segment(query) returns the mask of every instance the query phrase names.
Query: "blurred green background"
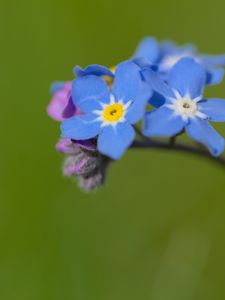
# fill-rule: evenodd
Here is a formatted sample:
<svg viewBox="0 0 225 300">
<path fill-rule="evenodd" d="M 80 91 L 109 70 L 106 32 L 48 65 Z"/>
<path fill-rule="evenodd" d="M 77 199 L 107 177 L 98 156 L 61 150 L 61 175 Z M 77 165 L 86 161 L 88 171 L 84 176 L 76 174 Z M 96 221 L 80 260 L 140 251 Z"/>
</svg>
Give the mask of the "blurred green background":
<svg viewBox="0 0 225 300">
<path fill-rule="evenodd" d="M 47 0 L 0 0 L 0 81 L 1 85 L 0 178 L 0 299 L 5 300 L 90 300 L 134 300 L 158 300 L 225 299 L 225 221 L 225 173 L 223 169 L 211 163 L 182 154 L 153 151 L 143 151 L 133 150 L 127 153 L 122 160 L 114 164 L 109 172 L 106 186 L 97 193 L 87 194 L 80 191 L 74 183 L 63 178 L 60 169 L 62 158 L 54 149 L 59 133 L 59 125 L 46 116 L 46 106 L 50 98 L 48 91 L 50 83 L 54 80 L 67 80 L 72 78 L 72 68 L 77 65 L 85 66 L 93 62 L 111 66 L 129 57 L 141 38 L 147 35 L 154 35 L 160 39 L 171 38 L 180 43 L 195 42 L 203 52 L 225 53 L 225 40 L 223 32 L 225 25 L 225 0 L 203 1 L 190 0 L 185 2 L 179 0 L 161 1 L 140 0 L 136 2 L 115 0 L 110 2 L 102 0 L 71 1 Z M 210 96 L 225 97 L 225 84 L 207 89 Z M 216 127 L 225 135 L 225 124 Z"/>
</svg>

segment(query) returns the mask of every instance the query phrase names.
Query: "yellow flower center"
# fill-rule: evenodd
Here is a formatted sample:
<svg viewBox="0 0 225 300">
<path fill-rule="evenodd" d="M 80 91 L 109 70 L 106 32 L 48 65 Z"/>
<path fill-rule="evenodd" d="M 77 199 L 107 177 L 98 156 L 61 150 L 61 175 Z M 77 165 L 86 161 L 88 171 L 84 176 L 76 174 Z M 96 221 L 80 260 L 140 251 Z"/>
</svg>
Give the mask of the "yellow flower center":
<svg viewBox="0 0 225 300">
<path fill-rule="evenodd" d="M 103 116 L 104 120 L 110 122 L 115 122 L 119 120 L 123 117 L 124 113 L 124 108 L 122 104 L 116 103 L 114 104 L 109 105 L 104 109 Z"/>
</svg>

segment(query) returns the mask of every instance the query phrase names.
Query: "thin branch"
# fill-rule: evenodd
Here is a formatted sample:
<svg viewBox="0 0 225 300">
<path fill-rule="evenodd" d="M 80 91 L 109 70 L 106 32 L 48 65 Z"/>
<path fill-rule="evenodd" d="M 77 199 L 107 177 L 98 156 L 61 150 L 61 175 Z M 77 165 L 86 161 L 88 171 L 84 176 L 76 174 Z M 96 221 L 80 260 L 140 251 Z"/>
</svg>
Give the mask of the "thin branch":
<svg viewBox="0 0 225 300">
<path fill-rule="evenodd" d="M 174 136 L 170 138 L 169 142 L 171 147 L 175 145 L 176 141 L 176 136 Z"/>
<path fill-rule="evenodd" d="M 180 152 L 189 153 L 189 154 L 198 156 L 209 160 L 223 167 L 225 167 L 225 158 L 221 157 L 217 157 L 211 156 L 209 152 L 204 149 L 199 148 L 181 143 L 172 144 L 167 142 L 155 141 L 150 140 L 152 141 L 134 141 L 132 145 L 131 144 L 131 148 L 148 149 L 154 149 L 167 150 Z"/>
</svg>

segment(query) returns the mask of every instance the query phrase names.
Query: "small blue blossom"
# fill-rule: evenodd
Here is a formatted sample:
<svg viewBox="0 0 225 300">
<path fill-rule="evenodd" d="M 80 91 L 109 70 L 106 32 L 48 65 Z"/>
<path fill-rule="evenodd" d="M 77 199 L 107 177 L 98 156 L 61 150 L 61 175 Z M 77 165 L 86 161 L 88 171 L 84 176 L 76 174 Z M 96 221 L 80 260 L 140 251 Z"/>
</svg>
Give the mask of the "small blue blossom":
<svg viewBox="0 0 225 300">
<path fill-rule="evenodd" d="M 165 103 L 158 109 L 146 113 L 144 124 L 144 134 L 151 137 L 156 136 L 161 136 L 170 137 L 178 135 L 185 130 L 190 137 L 196 141 L 205 145 L 210 151 L 213 156 L 218 156 L 224 151 L 224 138 L 218 134 L 216 130 L 210 125 L 209 121 L 221 122 L 225 122 L 225 100 L 221 99 L 207 99 L 203 97 L 203 93 L 207 75 L 204 67 L 191 58 L 183 58 L 175 65 L 169 73 L 167 83 L 166 83 L 153 71 L 150 68 L 143 70 L 142 74 L 149 83 L 153 90 L 165 98 Z"/>
<path fill-rule="evenodd" d="M 61 139 L 55 148 L 65 156 L 63 167 L 64 175 L 77 180 L 79 186 L 85 191 L 92 191 L 103 185 L 105 181 L 109 164 L 114 160 L 120 159 L 128 148 L 137 149 L 162 149 L 194 154 L 225 166 L 225 158 L 219 157 L 225 147 L 225 139 L 211 126 L 211 122 L 225 122 L 225 100 L 217 98 L 205 98 L 203 93 L 206 86 L 220 83 L 224 77 L 225 55 L 205 55 L 198 53 L 193 45 L 178 46 L 172 42 L 168 41 L 158 42 L 155 38 L 147 37 L 141 42 L 132 58 L 111 68 L 96 64 L 92 64 L 84 68 L 76 66 L 73 71 L 76 79 L 66 82 L 55 82 L 51 87 L 52 98 L 46 110 L 51 118 L 61 122 Z M 175 138 L 184 133 L 198 143 L 186 143 Z M 151 137 L 167 137 L 160 140 Z M 203 144 L 209 151 L 203 147 L 199 147 L 199 143 Z M 143 123 L 143 132 L 138 128 Z"/>
<path fill-rule="evenodd" d="M 182 46 L 178 46 L 170 41 L 164 41 L 160 43 L 153 37 L 147 37 L 142 40 L 138 46 L 134 55 L 136 62 L 140 65 L 147 64 L 151 64 L 153 69 L 157 70 L 161 77 L 166 80 L 168 76 L 168 73 L 175 64 L 181 59 L 185 57 L 190 57 L 194 59 L 199 63 L 203 65 L 207 69 L 206 82 L 207 84 L 212 85 L 220 83 L 223 79 L 224 71 L 221 67 L 225 67 L 225 55 L 205 55 L 198 53 L 195 47 L 190 44 Z"/>
<path fill-rule="evenodd" d="M 106 84 L 103 78 L 95 75 L 85 75 L 78 78 L 73 81 L 72 92 L 72 97 L 74 104 L 78 106 L 85 114 L 63 121 L 61 129 L 63 137 L 78 140 L 86 140 L 92 138 L 97 138 L 97 148 L 99 152 L 115 160 L 120 158 L 131 144 L 135 137 L 135 132 L 132 125 L 136 123 L 143 117 L 147 103 L 152 93 L 149 84 L 143 80 L 140 72 L 141 70 L 136 64 L 131 61 L 127 61 L 118 65 L 116 69 L 115 76 L 112 88 Z"/>
</svg>

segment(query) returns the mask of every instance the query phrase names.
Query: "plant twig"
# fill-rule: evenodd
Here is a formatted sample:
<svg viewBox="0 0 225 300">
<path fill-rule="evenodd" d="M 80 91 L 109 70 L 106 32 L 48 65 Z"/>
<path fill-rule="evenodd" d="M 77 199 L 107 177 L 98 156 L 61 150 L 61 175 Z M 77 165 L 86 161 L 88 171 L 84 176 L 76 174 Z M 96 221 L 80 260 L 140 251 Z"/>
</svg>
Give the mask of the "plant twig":
<svg viewBox="0 0 225 300">
<path fill-rule="evenodd" d="M 209 152 L 204 149 L 181 143 L 176 143 L 176 144 L 168 142 L 155 141 L 151 140 L 150 141 L 144 140 L 146 141 L 134 141 L 132 145 L 131 144 L 131 148 L 148 149 L 154 149 L 167 150 L 180 152 L 189 153 L 189 154 L 198 156 L 209 160 L 225 168 L 225 158 L 221 157 L 216 157 L 212 156 Z"/>
<path fill-rule="evenodd" d="M 171 147 L 175 145 L 176 140 L 176 136 L 174 136 L 170 138 L 169 142 Z"/>
</svg>

